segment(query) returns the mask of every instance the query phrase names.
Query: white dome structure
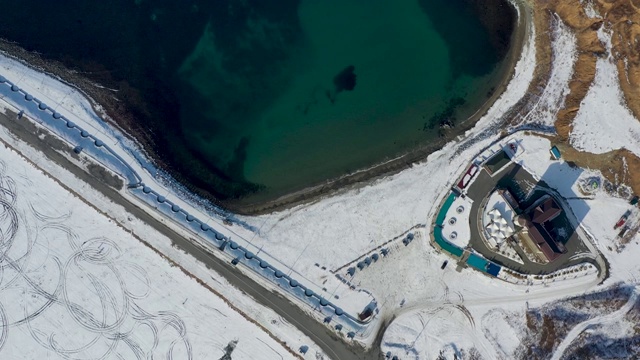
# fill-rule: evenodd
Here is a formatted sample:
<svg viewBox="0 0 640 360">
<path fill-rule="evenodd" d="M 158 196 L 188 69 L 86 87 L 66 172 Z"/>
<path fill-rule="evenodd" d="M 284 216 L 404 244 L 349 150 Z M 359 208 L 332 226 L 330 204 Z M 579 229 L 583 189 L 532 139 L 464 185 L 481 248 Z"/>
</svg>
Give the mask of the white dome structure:
<svg viewBox="0 0 640 360">
<path fill-rule="evenodd" d="M 502 215 L 498 209 L 495 208 L 488 212 L 490 221 L 486 228 L 490 244 L 494 246 L 501 244 L 509 237 L 514 234 L 514 229 L 511 227 L 506 219 L 504 219 Z"/>
</svg>

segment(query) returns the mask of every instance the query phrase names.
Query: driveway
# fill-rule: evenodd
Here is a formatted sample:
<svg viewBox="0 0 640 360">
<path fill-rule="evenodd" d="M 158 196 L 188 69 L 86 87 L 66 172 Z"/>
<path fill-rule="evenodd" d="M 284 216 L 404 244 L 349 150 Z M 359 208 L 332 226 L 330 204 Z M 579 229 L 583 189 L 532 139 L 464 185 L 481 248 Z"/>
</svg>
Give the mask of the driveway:
<svg viewBox="0 0 640 360">
<path fill-rule="evenodd" d="M 470 212 L 471 239 L 470 244 L 472 248 L 491 261 L 522 273 L 537 274 L 550 273 L 574 265 L 588 261 L 599 267 L 591 258 L 580 257 L 576 259 L 570 260 L 576 253 L 586 253 L 590 250 L 584 244 L 577 231 L 573 231 L 566 244 L 567 252 L 550 264 L 540 264 L 529 261 L 525 256 L 522 264 L 505 257 L 488 248 L 482 238 L 482 232 L 480 218 L 480 207 L 484 199 L 499 187 L 529 185 L 549 189 L 548 185 L 542 181 L 538 181 L 518 164 L 511 163 L 494 176 L 489 175 L 487 171 L 482 169 L 475 180 L 467 189 L 467 196 L 471 198 L 473 202 Z M 519 254 L 523 251 L 519 249 Z"/>
<path fill-rule="evenodd" d="M 60 143 L 57 150 L 52 148 L 50 144 L 45 141 L 47 137 L 41 138 L 32 130 L 25 128 L 25 120 L 15 121 L 13 116 L 0 114 L 0 125 L 6 128 L 19 139 L 30 144 L 34 148 L 43 153 L 52 161 L 68 170 L 80 179 L 90 185 L 92 189 L 99 192 L 114 202 L 126 208 L 130 213 L 154 228 L 172 240 L 173 244 L 194 257 L 225 278 L 228 282 L 254 299 L 257 303 L 270 308 L 296 327 L 313 341 L 333 360 L 350 359 L 380 359 L 382 355 L 379 345 L 379 341 L 384 330 L 384 325 L 378 332 L 377 340 L 372 347 L 367 351 L 354 343 L 338 336 L 303 310 L 281 295 L 266 289 L 259 284 L 236 269 L 229 263 L 209 254 L 208 249 L 203 249 L 188 239 L 177 233 L 163 223 L 131 203 L 116 190 L 100 179 L 93 176 L 71 162 L 58 151 L 65 151 L 72 154 L 72 148 L 63 149 L 65 143 Z M 40 169 L 51 177 L 45 169 Z M 78 197 L 82 198 L 81 194 L 75 193 Z"/>
</svg>

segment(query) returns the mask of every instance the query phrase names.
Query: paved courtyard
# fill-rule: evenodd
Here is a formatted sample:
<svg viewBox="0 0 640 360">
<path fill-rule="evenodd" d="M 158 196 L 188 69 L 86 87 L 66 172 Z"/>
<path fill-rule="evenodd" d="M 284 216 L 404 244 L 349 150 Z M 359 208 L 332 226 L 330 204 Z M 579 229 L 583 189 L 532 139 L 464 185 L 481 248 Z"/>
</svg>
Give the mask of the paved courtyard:
<svg viewBox="0 0 640 360">
<path fill-rule="evenodd" d="M 513 246 L 521 256 L 524 264 L 519 263 L 491 250 L 482 239 L 484 235 L 481 223 L 477 220 L 482 216 L 480 208 L 484 198 L 499 188 L 508 188 L 515 196 L 524 197 L 549 189 L 548 185 L 542 181 L 537 181 L 525 170 L 519 164 L 511 163 L 492 177 L 484 168 L 478 175 L 476 179 L 467 189 L 467 194 L 473 201 L 470 213 L 470 246 L 489 260 L 522 273 L 541 274 L 550 273 L 563 268 L 584 262 L 585 258 L 581 257 L 575 258 L 573 255 L 590 252 L 584 244 L 575 230 L 570 233 L 565 245 L 567 251 L 554 261 L 547 264 L 541 264 L 530 261 L 519 246 Z M 530 201 L 525 200 L 524 207 L 529 206 Z"/>
</svg>

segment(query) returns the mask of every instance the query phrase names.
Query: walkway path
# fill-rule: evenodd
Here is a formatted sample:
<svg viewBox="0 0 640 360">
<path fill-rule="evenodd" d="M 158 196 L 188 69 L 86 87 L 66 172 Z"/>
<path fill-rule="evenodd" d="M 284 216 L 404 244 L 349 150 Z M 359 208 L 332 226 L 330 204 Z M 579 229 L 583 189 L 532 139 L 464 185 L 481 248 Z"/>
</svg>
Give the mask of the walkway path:
<svg viewBox="0 0 640 360">
<path fill-rule="evenodd" d="M 29 85 L 24 89 L 19 88 L 22 78 L 13 82 L 0 74 L 0 97 L 8 105 L 25 114 L 21 121 L 33 121 L 39 123 L 73 147 L 78 147 L 95 162 L 128 180 L 127 195 L 133 195 L 130 200 L 133 204 L 148 205 L 149 212 L 157 212 L 160 217 L 170 220 L 185 230 L 195 234 L 198 240 L 206 247 L 220 250 L 216 254 L 238 259 L 239 263 L 261 276 L 267 282 L 278 287 L 282 292 L 312 309 L 317 309 L 324 314 L 318 318 L 329 316 L 352 331 L 363 332 L 368 322 L 359 321 L 356 310 L 345 311 L 335 303 L 342 301 L 328 298 L 322 295 L 323 285 L 315 283 L 296 272 L 273 256 L 252 244 L 250 240 L 236 233 L 220 219 L 210 216 L 172 192 L 154 175 L 146 170 L 145 164 L 139 162 L 134 150 L 128 148 L 116 132 L 101 131 L 97 137 L 92 131 L 98 131 L 97 126 L 106 124 L 92 111 L 78 113 L 59 104 L 59 99 L 51 98 L 48 94 Z M 360 302 L 358 311 L 371 302 L 371 297 L 358 298 Z M 332 279 L 337 286 L 347 288 L 347 286 L 336 279 Z M 291 270 L 288 274 L 279 269 Z M 89 103 L 79 105 L 90 107 Z M 347 306 L 353 304 L 341 304 Z"/>
<path fill-rule="evenodd" d="M 210 254 L 140 208 L 132 204 L 120 193 L 76 166 L 61 154 L 49 146 L 34 133 L 24 128 L 21 123 L 0 113 L 0 125 L 6 128 L 19 138 L 43 153 L 50 159 L 70 172 L 115 203 L 124 207 L 127 211 L 172 240 L 173 244 L 191 255 L 228 280 L 230 284 L 252 297 L 260 304 L 269 307 L 309 337 L 327 354 L 334 360 L 345 359 L 378 359 L 380 355 L 380 349 L 375 347 L 366 352 L 362 348 L 345 343 L 329 330 L 325 325 L 320 323 L 283 296 L 267 290 L 260 284 L 240 272 L 228 263 Z"/>
<path fill-rule="evenodd" d="M 582 239 L 577 235 L 580 231 L 576 231 L 566 244 L 567 253 L 562 255 L 552 263 L 546 264 L 539 264 L 524 258 L 524 265 L 500 255 L 489 249 L 481 237 L 481 230 L 476 221 L 480 215 L 480 205 L 485 197 L 497 189 L 498 183 L 509 177 L 519 183 L 524 183 L 537 184 L 542 187 L 546 187 L 546 185 L 538 181 L 518 164 L 513 163 L 509 165 L 498 174 L 492 177 L 483 169 L 477 176 L 477 177 L 467 190 L 467 196 L 474 200 L 472 205 L 470 214 L 471 238 L 470 245 L 477 251 L 490 260 L 494 261 L 518 272 L 534 274 L 543 273 L 551 273 L 558 270 L 587 261 L 593 263 L 602 271 L 601 264 L 593 260 L 593 256 L 588 258 L 580 257 L 576 258 L 572 256 L 578 252 L 585 252 L 581 249 L 587 250 L 589 246 L 582 244 L 588 239 Z"/>
</svg>

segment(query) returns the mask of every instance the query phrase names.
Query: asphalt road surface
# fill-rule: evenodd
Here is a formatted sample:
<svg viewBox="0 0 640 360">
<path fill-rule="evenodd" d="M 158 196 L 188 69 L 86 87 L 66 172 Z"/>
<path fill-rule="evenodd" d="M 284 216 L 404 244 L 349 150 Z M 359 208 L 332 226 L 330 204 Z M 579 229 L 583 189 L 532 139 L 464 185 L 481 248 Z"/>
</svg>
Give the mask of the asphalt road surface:
<svg viewBox="0 0 640 360">
<path fill-rule="evenodd" d="M 229 263 L 210 254 L 199 246 L 177 233 L 135 205 L 131 203 L 116 190 L 108 185 L 102 180 L 91 175 L 78 167 L 51 147 L 52 144 L 38 137 L 31 124 L 26 119 L 16 120 L 13 116 L 0 114 L 0 124 L 9 130 L 17 137 L 43 153 L 51 160 L 68 170 L 115 203 L 122 206 L 133 215 L 143 221 L 172 240 L 174 245 L 185 251 L 225 278 L 234 286 L 250 296 L 260 304 L 270 308 L 293 325 L 310 338 L 333 360 L 348 360 L 353 359 L 374 360 L 383 358 L 379 345 L 384 328 L 379 331 L 376 341 L 370 350 L 366 351 L 361 347 L 346 342 L 333 333 L 325 326 L 304 312 L 290 301 L 277 293 L 267 290 L 258 283 L 241 273 Z M 62 144 L 57 143 L 55 147 L 60 151 Z M 71 153 L 73 148 L 69 147 L 65 150 Z"/>
<path fill-rule="evenodd" d="M 563 268 L 587 261 L 592 263 L 599 268 L 601 266 L 591 259 L 580 258 L 569 260 L 574 254 L 588 251 L 588 249 L 579 237 L 576 231 L 574 232 L 566 243 L 567 253 L 563 254 L 553 262 L 548 264 L 540 264 L 529 261 L 525 256 L 523 265 L 490 250 L 482 239 L 477 221 L 480 215 L 480 207 L 482 200 L 495 190 L 500 182 L 509 181 L 514 181 L 520 183 L 530 183 L 545 188 L 549 187 L 543 182 L 539 182 L 533 178 L 530 174 L 519 165 L 511 163 L 504 169 L 494 176 L 489 175 L 484 169 L 478 174 L 478 178 L 471 184 L 467 190 L 467 196 L 473 200 L 473 204 L 470 211 L 471 246 L 485 257 L 497 263 L 520 272 L 533 274 L 546 273 L 550 273 Z"/>
</svg>

